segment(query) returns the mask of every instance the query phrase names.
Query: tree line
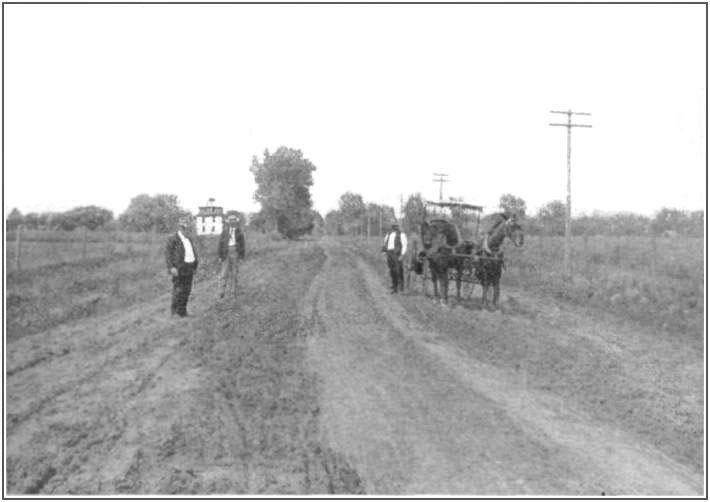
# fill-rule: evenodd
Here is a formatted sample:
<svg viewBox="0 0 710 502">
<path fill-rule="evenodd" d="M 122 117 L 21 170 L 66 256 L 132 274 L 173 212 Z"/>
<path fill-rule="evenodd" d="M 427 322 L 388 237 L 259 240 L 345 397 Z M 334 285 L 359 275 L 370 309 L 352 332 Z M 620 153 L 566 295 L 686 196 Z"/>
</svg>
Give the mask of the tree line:
<svg viewBox="0 0 710 502">
<path fill-rule="evenodd" d="M 659 210 L 651 217 L 629 212 L 583 214 L 572 218 L 572 235 L 599 235 L 628 236 L 674 234 L 697 237 L 704 236 L 704 210 L 688 211 L 664 207 Z M 366 202 L 360 194 L 347 192 L 339 198 L 339 208 L 326 214 L 324 228 L 327 233 L 333 235 L 368 235 L 367 229 L 369 225 L 371 235 L 380 232 L 379 216 L 384 215 L 382 228 L 386 231 L 396 219 L 394 207 Z M 527 205 L 523 198 L 511 194 L 502 194 L 497 207 L 491 210 L 516 215 L 529 235 L 564 236 L 566 206 L 561 200 L 547 202 L 533 214 L 527 214 Z M 425 200 L 419 192 L 408 196 L 401 209 L 401 224 L 406 232 L 416 232 L 425 212 Z M 463 229 L 475 227 L 476 214 L 453 208 L 445 213 Z M 450 197 L 446 202 L 464 202 L 461 198 Z"/>
<path fill-rule="evenodd" d="M 23 215 L 16 207 L 9 213 L 6 220 L 6 226 L 9 231 L 20 225 L 27 229 L 37 229 L 70 231 L 84 227 L 90 230 L 122 230 L 144 232 L 150 231 L 157 232 L 167 232 L 175 229 L 178 217 L 191 214 L 179 205 L 178 196 L 170 194 L 159 194 L 153 195 L 141 194 L 132 198 L 128 207 L 118 218 L 114 218 L 113 212 L 105 208 L 93 205 L 76 207 L 64 212 L 31 212 Z"/>
<path fill-rule="evenodd" d="M 262 158 L 254 156 L 250 168 L 257 186 L 253 199 L 260 204 L 260 211 L 248 215 L 248 227 L 256 231 L 275 233 L 289 239 L 295 239 L 317 230 L 332 235 L 380 236 L 398 219 L 394 207 L 364 199 L 362 195 L 349 191 L 340 196 L 337 209 L 331 210 L 323 216 L 313 209 L 310 191 L 316 166 L 299 150 L 282 146 L 272 153 L 265 149 Z M 6 217 L 6 229 L 11 230 L 20 225 L 32 229 L 53 229 L 70 231 L 83 226 L 90 229 L 166 232 L 173 230 L 179 217 L 191 213 L 179 204 L 178 196 L 171 194 L 141 194 L 132 198 L 127 209 L 116 218 L 110 210 L 94 205 L 76 207 L 67 211 L 23 214 L 15 207 Z M 664 207 L 650 217 L 628 212 L 610 214 L 596 213 L 580 215 L 572 218 L 572 234 L 577 235 L 638 235 L 671 233 L 700 237 L 704 236 L 704 211 L 685 211 Z M 566 205 L 557 199 L 546 203 L 533 214 L 528 216 L 526 202 L 520 197 L 510 194 L 502 194 L 499 200 L 498 210 L 517 215 L 524 225 L 526 233 L 534 235 L 564 235 Z M 405 231 L 416 232 L 425 212 L 425 200 L 419 192 L 408 196 L 400 209 L 400 223 Z M 476 215 L 455 209 L 448 214 L 462 228 L 470 227 Z M 452 202 L 464 202 L 456 198 L 448 198 Z"/>
<path fill-rule="evenodd" d="M 252 229 L 263 232 L 274 231 L 291 240 L 308 233 L 323 224 L 323 219 L 312 207 L 310 188 L 313 184 L 312 172 L 316 169 L 314 164 L 304 157 L 302 151 L 281 146 L 273 155 L 266 149 L 261 159 L 254 155 L 250 169 L 258 186 L 253 199 L 261 205 L 260 211 L 249 215 L 248 224 Z M 65 212 L 21 213 L 16 207 L 6 216 L 6 228 L 11 231 L 21 225 L 25 228 L 69 231 L 84 227 L 90 230 L 120 230 L 163 233 L 173 231 L 179 218 L 192 215 L 189 211 L 181 206 L 176 194 L 141 194 L 132 198 L 127 209 L 115 219 L 112 211 L 95 205 L 76 207 Z M 226 214 L 233 213 L 245 217 L 239 210 L 228 210 Z"/>
<path fill-rule="evenodd" d="M 691 211 L 685 211 L 673 208 L 663 207 L 651 217 L 630 212 L 602 213 L 583 214 L 573 217 L 571 221 L 571 229 L 572 235 L 584 235 L 637 236 L 653 234 L 658 235 L 670 235 L 674 234 L 695 237 L 703 237 L 705 223 L 703 210 Z M 526 233 L 534 235 L 564 235 L 566 206 L 562 201 L 556 200 L 543 205 L 533 217 L 528 218 L 525 222 Z"/>
</svg>

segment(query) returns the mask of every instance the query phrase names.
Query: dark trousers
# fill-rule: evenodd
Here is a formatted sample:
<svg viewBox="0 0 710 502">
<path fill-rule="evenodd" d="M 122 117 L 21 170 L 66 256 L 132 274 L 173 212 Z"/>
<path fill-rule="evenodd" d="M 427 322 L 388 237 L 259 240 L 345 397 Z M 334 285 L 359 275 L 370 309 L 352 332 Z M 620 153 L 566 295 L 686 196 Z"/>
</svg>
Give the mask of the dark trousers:
<svg viewBox="0 0 710 502">
<path fill-rule="evenodd" d="M 390 272 L 392 283 L 392 291 L 395 292 L 398 290 L 402 291 L 404 288 L 404 276 L 403 265 L 398 256 L 394 251 L 387 251 L 387 262 Z"/>
<path fill-rule="evenodd" d="M 171 313 L 183 316 L 187 315 L 186 307 L 192 287 L 194 272 L 194 265 L 190 264 L 186 264 L 179 268 L 177 276 L 172 277 L 173 287 L 172 294 Z"/>
</svg>

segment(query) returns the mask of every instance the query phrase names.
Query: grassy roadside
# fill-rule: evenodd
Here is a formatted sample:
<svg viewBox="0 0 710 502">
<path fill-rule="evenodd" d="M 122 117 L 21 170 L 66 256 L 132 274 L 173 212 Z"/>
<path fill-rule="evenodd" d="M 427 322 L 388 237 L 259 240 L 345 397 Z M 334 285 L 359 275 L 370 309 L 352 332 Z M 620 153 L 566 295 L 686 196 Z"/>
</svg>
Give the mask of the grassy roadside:
<svg viewBox="0 0 710 502">
<path fill-rule="evenodd" d="M 701 239 L 685 238 L 677 240 L 659 239 L 654 245 L 650 238 L 632 237 L 605 237 L 575 238 L 573 245 L 573 275 L 571 281 L 565 277 L 562 270 L 563 238 L 533 236 L 527 238 L 522 248 L 506 247 L 506 265 L 501 282 L 502 295 L 508 285 L 532 291 L 542 296 L 602 310 L 655 328 L 689 337 L 696 343 L 702 341 L 704 329 L 704 280 L 703 243 Z M 342 238 L 360 251 L 372 263 L 382 262 L 385 271 L 384 259 L 379 252 L 381 243 L 379 238 Z M 450 294 L 455 290 L 450 284 Z"/>
</svg>

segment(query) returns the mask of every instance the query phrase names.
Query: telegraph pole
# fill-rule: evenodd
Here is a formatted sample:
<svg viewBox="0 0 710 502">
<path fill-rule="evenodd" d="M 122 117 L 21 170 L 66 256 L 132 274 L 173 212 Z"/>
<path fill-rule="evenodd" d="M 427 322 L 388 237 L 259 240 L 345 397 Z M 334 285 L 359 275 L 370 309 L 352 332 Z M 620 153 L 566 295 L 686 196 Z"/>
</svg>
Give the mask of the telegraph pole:
<svg viewBox="0 0 710 502">
<path fill-rule="evenodd" d="M 567 111 L 550 111 L 550 113 L 566 114 L 568 118 L 567 123 L 550 123 L 549 126 L 561 126 L 567 128 L 567 194 L 566 205 L 565 230 L 564 263 L 563 263 L 565 274 L 571 278 L 570 258 L 571 240 L 571 135 L 572 127 L 586 127 L 591 128 L 591 125 L 579 124 L 573 124 L 571 119 L 573 115 L 582 115 L 591 116 L 591 113 L 581 112 L 573 112 L 571 109 Z"/>
<path fill-rule="evenodd" d="M 404 214 L 404 204 L 403 195 L 401 194 L 399 195 L 400 201 L 400 209 L 399 218 L 400 222 L 403 222 Z"/>
<path fill-rule="evenodd" d="M 379 236 L 382 237 L 382 209 L 381 205 L 378 205 L 379 221 Z"/>
<path fill-rule="evenodd" d="M 448 176 L 448 174 L 434 173 L 434 176 L 438 176 L 439 178 L 440 179 L 435 179 L 432 181 L 437 182 L 441 185 L 440 186 L 439 201 L 442 202 L 443 200 L 443 183 L 446 182 L 451 181 L 443 178 Z"/>
</svg>

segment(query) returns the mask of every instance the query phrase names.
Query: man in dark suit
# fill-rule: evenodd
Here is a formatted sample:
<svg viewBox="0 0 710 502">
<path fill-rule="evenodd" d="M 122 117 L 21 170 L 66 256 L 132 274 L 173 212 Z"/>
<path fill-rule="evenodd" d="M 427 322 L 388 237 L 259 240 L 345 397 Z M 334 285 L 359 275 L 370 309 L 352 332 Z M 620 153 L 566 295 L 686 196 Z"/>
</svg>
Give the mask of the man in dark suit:
<svg viewBox="0 0 710 502">
<path fill-rule="evenodd" d="M 228 282 L 231 294 L 236 296 L 238 278 L 239 260 L 244 259 L 245 251 L 245 242 L 244 235 L 239 226 L 239 218 L 235 214 L 230 214 L 227 218 L 227 224 L 224 228 L 219 240 L 218 251 L 218 256 L 221 262 L 221 268 L 219 280 L 220 293 L 220 297 L 224 298 Z"/>
<path fill-rule="evenodd" d="M 172 278 L 173 285 L 171 309 L 171 314 L 183 317 L 187 316 L 186 308 L 192 286 L 193 278 L 198 266 L 198 259 L 195 247 L 190 237 L 186 235 L 191 220 L 187 217 L 181 217 L 178 221 L 178 230 L 168 240 L 165 254 L 168 271 Z"/>
</svg>

